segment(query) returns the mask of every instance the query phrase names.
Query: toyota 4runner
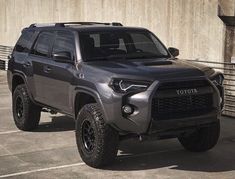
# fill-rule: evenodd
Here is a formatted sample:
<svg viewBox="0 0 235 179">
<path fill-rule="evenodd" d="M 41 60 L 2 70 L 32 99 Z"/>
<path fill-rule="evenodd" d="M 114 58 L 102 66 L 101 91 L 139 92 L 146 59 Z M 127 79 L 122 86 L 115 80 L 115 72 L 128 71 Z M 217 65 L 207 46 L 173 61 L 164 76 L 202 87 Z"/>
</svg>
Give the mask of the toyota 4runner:
<svg viewBox="0 0 235 179">
<path fill-rule="evenodd" d="M 133 27 L 125 27 L 118 23 L 76 22 L 44 24 L 33 24 L 22 30 L 22 34 L 9 57 L 8 76 L 8 84 L 12 94 L 12 103 L 14 122 L 19 129 L 26 131 L 34 130 L 39 124 L 41 111 L 58 112 L 73 117 L 76 121 L 76 140 L 79 152 L 84 162 L 93 167 L 101 167 L 111 163 L 116 157 L 120 140 L 129 137 L 137 137 L 141 140 L 150 137 L 154 139 L 177 138 L 184 148 L 190 151 L 197 152 L 207 151 L 215 146 L 218 140 L 220 132 L 220 125 L 219 118 L 223 104 L 223 75 L 209 67 L 176 58 L 180 52 L 175 48 L 166 48 L 162 43 L 153 33 L 146 29 Z"/>
</svg>

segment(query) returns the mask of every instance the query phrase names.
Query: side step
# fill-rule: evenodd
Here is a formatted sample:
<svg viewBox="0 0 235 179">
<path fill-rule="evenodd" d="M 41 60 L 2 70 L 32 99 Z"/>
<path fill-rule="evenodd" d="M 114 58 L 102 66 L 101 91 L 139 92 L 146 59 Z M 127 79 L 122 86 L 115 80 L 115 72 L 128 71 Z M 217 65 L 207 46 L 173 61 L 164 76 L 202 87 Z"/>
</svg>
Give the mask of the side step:
<svg viewBox="0 0 235 179">
<path fill-rule="evenodd" d="M 53 115 L 57 114 L 57 111 L 51 109 L 45 108 L 44 108 L 40 111 L 45 112 L 47 112 L 53 114 Z"/>
</svg>

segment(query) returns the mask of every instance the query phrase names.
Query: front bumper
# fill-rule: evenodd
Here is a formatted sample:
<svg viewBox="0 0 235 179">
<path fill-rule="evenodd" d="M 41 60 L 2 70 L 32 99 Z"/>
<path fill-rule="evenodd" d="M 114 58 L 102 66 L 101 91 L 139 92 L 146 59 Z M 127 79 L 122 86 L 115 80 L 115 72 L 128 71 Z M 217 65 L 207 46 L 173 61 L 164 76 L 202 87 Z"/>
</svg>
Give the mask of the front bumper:
<svg viewBox="0 0 235 179">
<path fill-rule="evenodd" d="M 109 90 L 113 90 L 111 89 L 105 88 L 106 90 L 105 94 L 102 94 L 101 98 L 101 102 L 105 117 L 107 123 L 109 124 L 121 133 L 130 133 L 139 134 L 144 133 L 147 131 L 150 124 L 151 118 L 151 100 L 158 85 L 158 82 L 156 81 L 145 91 L 132 95 L 128 96 L 123 94 L 115 93 L 112 91 L 107 91 L 107 89 Z M 136 109 L 134 113 L 128 116 L 123 115 L 122 109 L 123 108 L 121 107 L 126 104 L 134 105 Z M 109 96 L 108 94 L 113 94 Z"/>
<path fill-rule="evenodd" d="M 205 115 L 193 117 L 184 118 L 180 119 L 175 119 L 163 121 L 156 121 L 152 120 L 151 125 L 149 129 L 148 134 L 163 133 L 169 131 L 179 130 L 187 128 L 191 128 L 191 127 L 195 128 L 199 128 L 201 126 L 213 123 L 217 121 L 218 119 L 216 113 L 217 115 L 217 111 L 215 110 L 214 110 L 209 113 Z"/>
<path fill-rule="evenodd" d="M 220 93 L 218 89 L 212 83 L 213 91 L 213 110 L 205 114 L 198 116 L 193 117 L 189 116 L 186 118 L 167 120 L 156 120 L 152 119 L 152 112 L 151 114 L 152 106 L 152 100 L 160 83 L 156 80 L 146 91 L 135 94 L 130 96 L 121 94 L 113 94 L 110 98 L 103 102 L 103 106 L 106 122 L 111 125 L 121 133 L 124 134 L 132 133 L 137 134 L 149 134 L 164 131 L 180 128 L 196 126 L 203 124 L 215 122 L 220 114 Z M 135 112 L 128 116 L 123 115 L 122 110 L 122 105 L 129 104 L 135 107 Z"/>
</svg>

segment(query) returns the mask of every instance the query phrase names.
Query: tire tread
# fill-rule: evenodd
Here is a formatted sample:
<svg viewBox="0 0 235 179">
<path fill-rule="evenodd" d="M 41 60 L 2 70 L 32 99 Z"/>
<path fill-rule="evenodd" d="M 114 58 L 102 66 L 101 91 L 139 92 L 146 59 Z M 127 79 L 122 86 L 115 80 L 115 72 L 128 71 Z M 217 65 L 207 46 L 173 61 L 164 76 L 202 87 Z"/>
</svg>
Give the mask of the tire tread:
<svg viewBox="0 0 235 179">
<path fill-rule="evenodd" d="M 113 162 L 114 161 L 117 154 L 118 148 L 118 132 L 113 129 L 112 127 L 105 123 L 102 112 L 97 103 L 92 103 L 84 106 L 79 112 L 77 122 L 78 124 L 76 128 L 76 134 L 78 149 L 80 154 L 82 158 L 85 163 L 92 167 L 99 168 L 107 165 Z M 94 117 L 93 118 L 98 131 L 98 136 L 95 136 L 99 139 L 98 144 L 100 144 L 95 147 L 96 149 L 95 153 L 96 154 L 91 157 L 87 157 L 82 150 L 80 146 L 81 145 L 80 132 L 79 132 L 81 120 L 82 120 L 89 114 Z"/>
</svg>

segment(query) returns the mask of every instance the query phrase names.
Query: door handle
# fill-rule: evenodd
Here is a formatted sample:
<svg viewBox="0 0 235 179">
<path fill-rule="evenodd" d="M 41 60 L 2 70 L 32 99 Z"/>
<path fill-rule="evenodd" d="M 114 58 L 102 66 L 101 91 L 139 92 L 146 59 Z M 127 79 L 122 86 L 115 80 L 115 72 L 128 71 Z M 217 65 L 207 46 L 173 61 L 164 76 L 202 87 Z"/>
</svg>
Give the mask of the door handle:
<svg viewBox="0 0 235 179">
<path fill-rule="evenodd" d="M 52 70 L 53 69 L 49 66 L 44 66 L 44 72 L 46 73 L 50 73 Z"/>
<path fill-rule="evenodd" d="M 31 63 L 28 61 L 27 61 L 22 65 L 27 68 L 31 66 Z"/>
</svg>

